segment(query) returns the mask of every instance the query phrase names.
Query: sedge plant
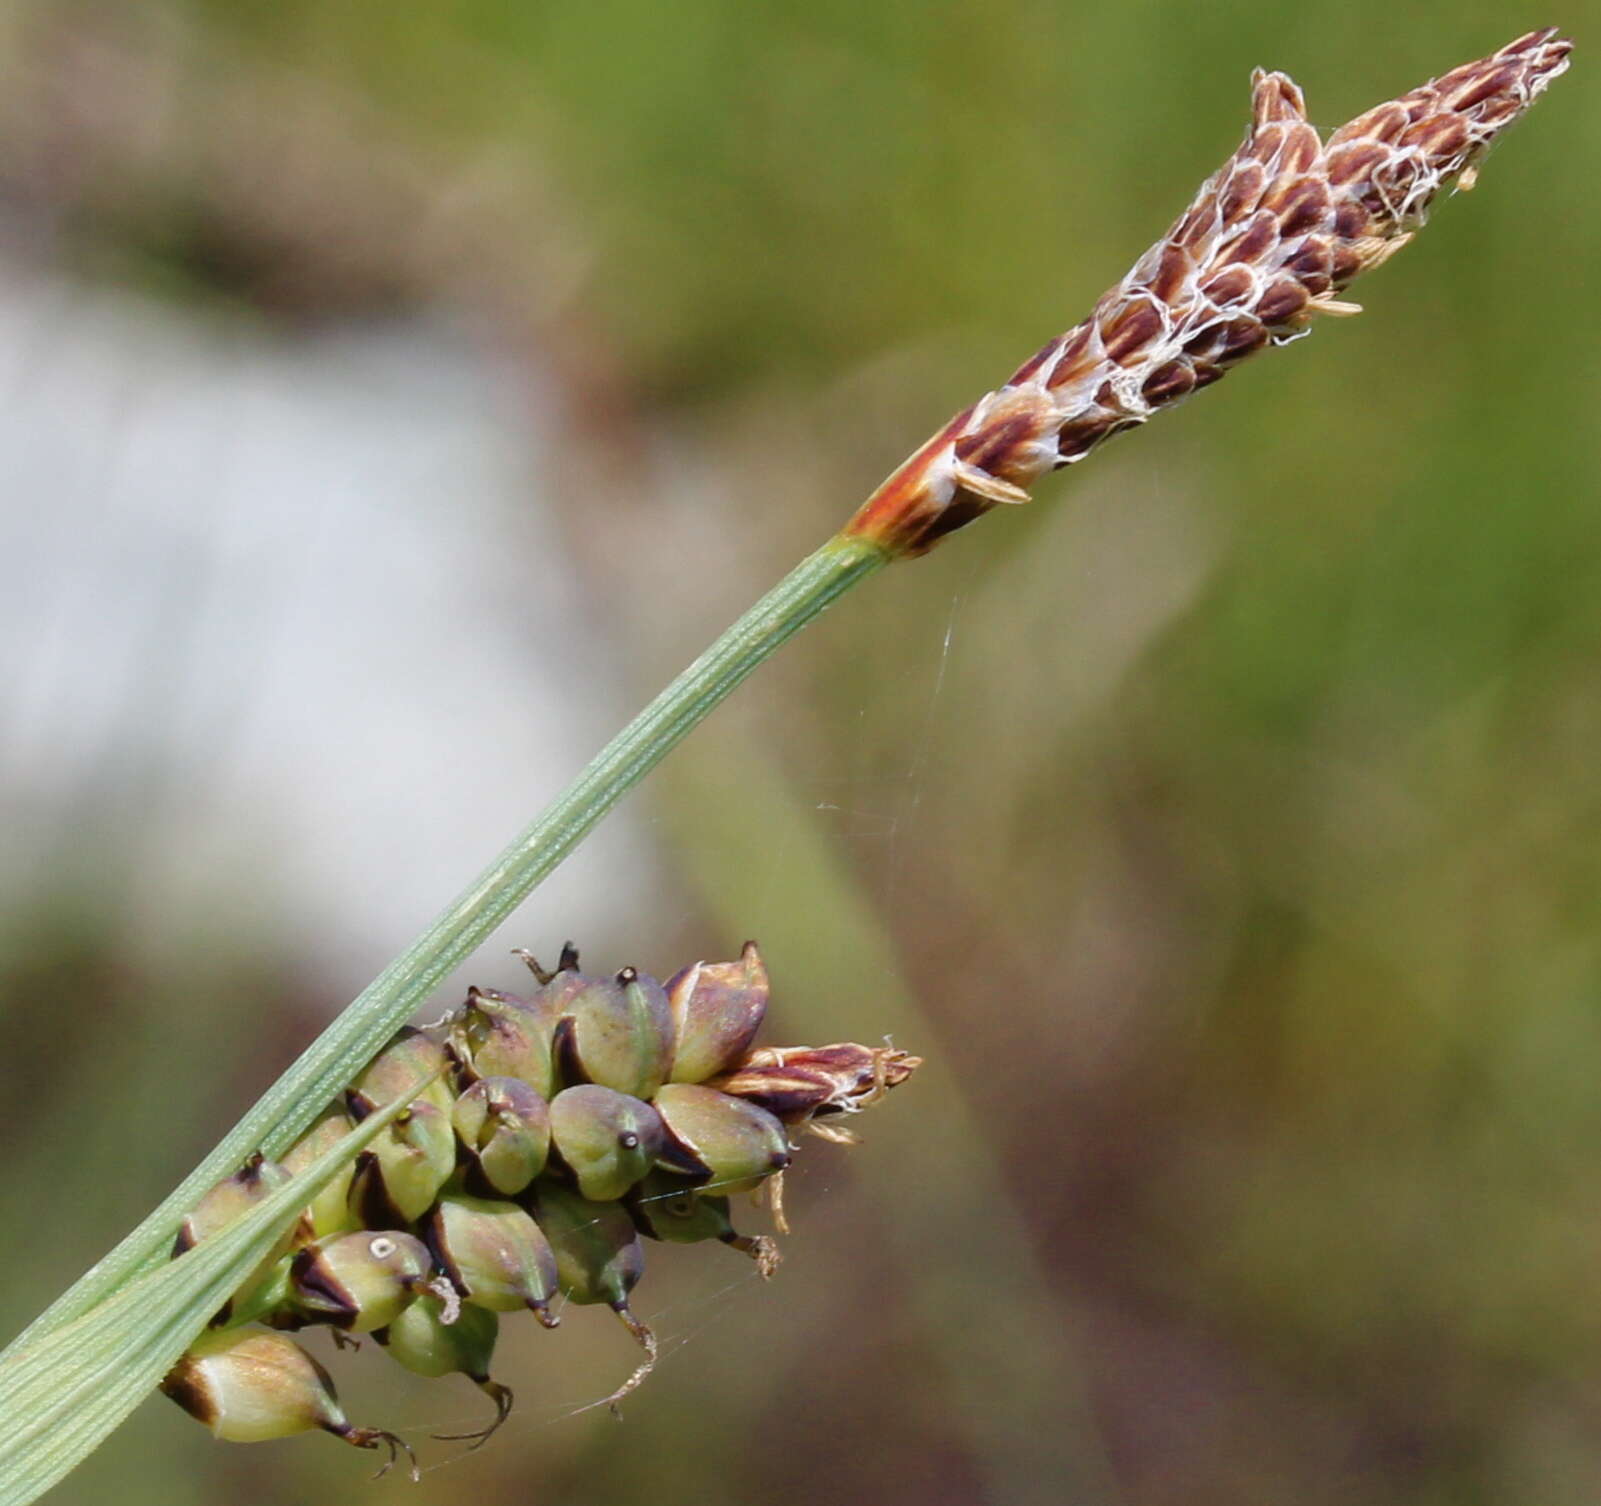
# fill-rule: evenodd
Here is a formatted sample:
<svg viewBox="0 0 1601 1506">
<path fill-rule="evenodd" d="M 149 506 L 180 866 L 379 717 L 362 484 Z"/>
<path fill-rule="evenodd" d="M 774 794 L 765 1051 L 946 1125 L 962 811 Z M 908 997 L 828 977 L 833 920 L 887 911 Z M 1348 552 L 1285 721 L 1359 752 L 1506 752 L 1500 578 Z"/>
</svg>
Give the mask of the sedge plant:
<svg viewBox="0 0 1601 1506">
<path fill-rule="evenodd" d="M 1301 338 L 1320 318 L 1356 314 L 1346 287 L 1409 243 L 1444 187 L 1471 188 L 1486 149 L 1567 66 L 1569 42 L 1543 29 L 1369 110 L 1323 139 L 1309 122 L 1299 88 L 1283 73 L 1257 72 L 1246 138 L 1168 231 L 1071 331 L 1052 339 L 998 388 L 955 415 L 881 485 L 837 534 L 796 566 L 638 714 L 373 983 L 343 1011 L 156 1210 L 22 1332 L 0 1356 L 0 1412 L 10 1424 L 0 1467 L 0 1506 L 25 1506 L 71 1469 L 165 1377 L 169 1392 L 204 1383 L 211 1360 L 247 1341 L 200 1337 L 233 1294 L 271 1257 L 321 1193 L 396 1124 L 429 1117 L 428 1095 L 441 1076 L 424 1061 L 355 1127 L 329 1134 L 221 1228 L 169 1262 L 175 1236 L 210 1192 L 260 1155 L 275 1161 L 294 1148 L 452 971 L 564 860 L 605 815 L 753 670 L 836 600 L 893 561 L 916 556 L 996 507 L 1026 502 L 1033 483 L 1216 380 L 1250 354 Z M 321 1404 L 304 1422 L 369 1448 L 393 1442 Z M 446 1313 L 472 1281 L 459 1272 L 415 1297 Z M 488 1113 L 511 1114 L 499 1100 L 469 1108 L 466 1136 L 489 1146 Z M 264 1339 L 262 1364 L 297 1364 Z M 546 1221 L 560 1227 L 564 1193 L 551 1195 Z M 614 1191 L 609 1164 L 589 1190 Z M 691 1113 L 693 1085 L 677 1112 Z"/>
</svg>

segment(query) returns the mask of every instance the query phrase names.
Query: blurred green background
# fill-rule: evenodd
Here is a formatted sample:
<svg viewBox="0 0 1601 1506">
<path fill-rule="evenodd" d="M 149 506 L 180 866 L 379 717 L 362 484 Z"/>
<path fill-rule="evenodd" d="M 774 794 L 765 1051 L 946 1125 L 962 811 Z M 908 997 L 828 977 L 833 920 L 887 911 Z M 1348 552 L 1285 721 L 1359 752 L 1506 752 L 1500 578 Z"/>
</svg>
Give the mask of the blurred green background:
<svg viewBox="0 0 1601 1506">
<path fill-rule="evenodd" d="M 239 0 L 131 5 L 12 0 L 0 7 L 0 638 L 0 968 L 5 1016 L 0 1332 L 10 1334 L 121 1234 L 618 723 L 933 428 L 1091 306 L 1239 139 L 1252 65 L 1290 71 L 1324 128 L 1541 23 L 1578 35 L 1577 65 L 1409 252 L 1353 291 L 1369 312 L 1270 358 L 840 606 L 719 712 L 522 913 L 504 942 L 665 972 L 759 936 L 778 982 L 770 1040 L 880 1039 L 923 1052 L 925 1073 L 864 1121 L 857 1151 L 810 1142 L 791 1180 L 788 1263 L 769 1286 L 723 1249 L 657 1247 L 638 1301 L 667 1354 L 621 1424 L 583 1407 L 627 1374 L 630 1342 L 604 1312 L 507 1328 L 501 1368 L 521 1407 L 492 1447 L 406 1487 L 323 1439 L 227 1447 L 156 1397 L 50 1499 L 64 1503 L 712 1503 L 1588 1504 L 1601 1487 L 1601 577 L 1595 365 L 1598 101 L 1585 48 L 1595 0 L 1555 13 L 1502 4 L 1052 3 Z M 334 1360 L 351 1415 L 423 1439 L 483 1413 L 465 1382 L 414 1382 L 369 1350 Z M 497 944 L 463 977 L 514 987 L 518 968 Z"/>
</svg>

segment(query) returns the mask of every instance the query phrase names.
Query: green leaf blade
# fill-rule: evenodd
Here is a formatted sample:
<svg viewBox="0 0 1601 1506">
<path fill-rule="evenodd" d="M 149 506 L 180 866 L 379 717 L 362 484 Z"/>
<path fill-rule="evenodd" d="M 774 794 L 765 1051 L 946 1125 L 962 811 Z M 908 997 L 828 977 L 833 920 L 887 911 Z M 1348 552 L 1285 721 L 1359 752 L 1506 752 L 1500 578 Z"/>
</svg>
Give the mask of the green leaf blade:
<svg viewBox="0 0 1601 1506">
<path fill-rule="evenodd" d="M 0 1359 L 0 1416 L 13 1420 L 14 1429 L 0 1458 L 0 1506 L 27 1506 L 89 1454 L 154 1388 L 299 1213 L 336 1174 L 403 1112 L 432 1078 L 418 1081 L 414 1092 L 370 1116 L 304 1170 L 231 1225 L 174 1260 L 125 1285 L 95 1308 Z"/>
</svg>

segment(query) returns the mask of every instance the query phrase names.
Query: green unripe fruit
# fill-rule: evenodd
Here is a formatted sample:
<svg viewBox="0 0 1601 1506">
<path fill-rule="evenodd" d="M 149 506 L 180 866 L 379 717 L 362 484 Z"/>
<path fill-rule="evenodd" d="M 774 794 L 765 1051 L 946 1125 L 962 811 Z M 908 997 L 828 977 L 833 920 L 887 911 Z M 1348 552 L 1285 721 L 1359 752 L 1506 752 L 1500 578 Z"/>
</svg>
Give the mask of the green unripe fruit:
<svg viewBox="0 0 1601 1506">
<path fill-rule="evenodd" d="M 425 1295 L 405 1309 L 390 1326 L 374 1331 L 374 1337 L 398 1363 L 412 1372 L 431 1379 L 461 1373 L 476 1381 L 487 1379 L 499 1331 L 499 1319 L 495 1311 L 475 1306 L 462 1307 L 455 1322 L 445 1324 L 441 1299 Z"/>
<path fill-rule="evenodd" d="M 350 1197 L 351 1207 L 368 1228 L 413 1223 L 426 1212 L 456 1168 L 456 1138 L 450 1116 L 428 1101 L 417 1101 L 384 1130 L 358 1158 Z"/>
<path fill-rule="evenodd" d="M 610 978 L 584 978 L 582 987 L 570 993 L 556 1029 L 556 1056 L 561 1075 L 568 1083 L 593 1083 L 648 1100 L 667 1077 L 673 1062 L 674 1026 L 666 994 L 658 981 L 629 967 Z"/>
<path fill-rule="evenodd" d="M 557 1321 L 549 1312 L 549 1302 L 558 1290 L 558 1265 L 548 1239 L 530 1214 L 517 1204 L 450 1193 L 441 1198 L 426 1227 L 426 1239 L 445 1274 L 467 1304 L 495 1311 L 532 1310 L 545 1326 L 554 1327 Z"/>
<path fill-rule="evenodd" d="M 789 1166 L 791 1152 L 783 1126 L 773 1115 L 756 1105 L 698 1084 L 667 1084 L 654 1100 L 674 1150 L 693 1159 L 710 1175 L 705 1188 L 725 1195 L 754 1189 L 764 1178 Z"/>
<path fill-rule="evenodd" d="M 697 1195 L 696 1184 L 682 1177 L 655 1169 L 631 1193 L 626 1202 L 637 1229 L 648 1237 L 666 1242 L 695 1243 L 710 1239 L 722 1240 L 733 1232 L 728 1198 L 711 1194 Z"/>
<path fill-rule="evenodd" d="M 522 1191 L 546 1168 L 551 1139 L 549 1105 L 536 1091 L 518 1079 L 505 1077 L 483 1077 L 457 1099 L 452 1115 L 455 1134 L 488 1189 L 509 1197 Z"/>
<path fill-rule="evenodd" d="M 417 1093 L 418 1084 L 449 1067 L 450 1059 L 444 1045 L 423 1031 L 404 1026 L 347 1090 L 347 1098 L 354 1116 L 359 1120 L 401 1098 L 416 1093 L 415 1102 L 429 1102 L 448 1115 L 452 1104 L 452 1094 L 446 1078 L 439 1077 Z"/>
<path fill-rule="evenodd" d="M 497 1076 L 518 1078 L 547 1099 L 553 1092 L 552 1036 L 555 1019 L 537 1001 L 527 1001 L 499 991 L 471 988 L 461 1015 L 451 1024 L 451 1052 L 473 1078 Z"/>
<path fill-rule="evenodd" d="M 290 1180 L 293 1174 L 283 1166 L 267 1160 L 258 1153 L 249 1158 L 239 1172 L 212 1187 L 184 1219 L 173 1244 L 172 1256 L 177 1257 L 210 1236 L 221 1231 Z M 277 1240 L 271 1250 L 257 1264 L 213 1320 L 216 1325 L 230 1321 L 239 1298 L 251 1292 L 305 1233 L 303 1226 L 298 1221 Z"/>
<path fill-rule="evenodd" d="M 570 1088 L 557 1095 L 549 1107 L 553 1151 L 574 1176 L 581 1196 L 596 1201 L 617 1199 L 644 1177 L 666 1146 L 661 1118 L 653 1107 L 642 1100 L 606 1087 L 591 1084 Z"/>
<path fill-rule="evenodd" d="M 666 1242 L 694 1243 L 714 1239 L 746 1254 L 757 1262 L 761 1276 L 770 1278 L 780 1262 L 779 1248 L 770 1237 L 739 1235 L 732 1222 L 728 1197 L 701 1192 L 686 1178 L 655 1170 L 630 1195 L 626 1203 L 638 1229 L 646 1236 Z"/>
<path fill-rule="evenodd" d="M 346 1423 L 329 1376 L 320 1364 L 287 1336 L 262 1330 L 241 1329 L 203 1336 L 163 1380 L 161 1389 L 220 1438 L 241 1442 L 264 1441 L 315 1429 L 338 1428 Z"/>
<path fill-rule="evenodd" d="M 413 1479 L 419 1478 L 410 1448 L 394 1435 L 378 1429 L 352 1427 L 339 1404 L 333 1382 L 324 1368 L 295 1342 L 281 1333 L 241 1328 L 205 1335 L 182 1357 L 162 1382 L 160 1389 L 221 1439 L 243 1442 L 272 1440 L 311 1430 L 323 1430 L 358 1448 L 389 1447 L 391 1466 L 399 1450 L 411 1457 Z"/>
<path fill-rule="evenodd" d="M 362 1231 L 333 1236 L 303 1248 L 293 1258 L 289 1275 L 295 1309 L 304 1322 L 325 1323 L 348 1332 L 366 1332 L 391 1324 L 426 1285 L 433 1259 L 420 1239 L 398 1231 Z"/>
<path fill-rule="evenodd" d="M 185 1217 L 174 1242 L 173 1256 L 182 1254 L 203 1240 L 227 1227 L 291 1179 L 291 1173 L 278 1163 L 267 1161 L 259 1152 L 250 1156 L 238 1172 L 215 1185 Z"/>
<path fill-rule="evenodd" d="M 627 1380 L 606 1401 L 613 1411 L 653 1370 L 657 1353 L 656 1336 L 630 1310 L 628 1297 L 645 1270 L 643 1250 L 628 1214 L 617 1202 L 591 1202 L 547 1178 L 533 1187 L 534 1210 L 556 1256 L 561 1289 L 575 1304 L 607 1304 L 645 1351 L 645 1358 Z"/>
<path fill-rule="evenodd" d="M 481 1446 L 509 1416 L 514 1402 L 513 1391 L 490 1378 L 489 1370 L 499 1331 L 497 1313 L 477 1306 L 462 1307 L 454 1322 L 445 1323 L 440 1299 L 426 1295 L 404 1310 L 390 1326 L 373 1334 L 399 1364 L 417 1374 L 434 1379 L 459 1373 L 471 1379 L 496 1405 L 496 1417 L 486 1428 L 474 1433 L 435 1435 L 446 1439 L 473 1439 L 475 1448 Z"/>
<path fill-rule="evenodd" d="M 746 942 L 740 958 L 733 962 L 693 964 L 669 980 L 666 990 L 675 1027 L 676 1051 L 670 1076 L 674 1083 L 696 1083 L 740 1065 L 749 1050 L 765 1016 L 770 992 L 768 975 L 755 941 Z"/>
<path fill-rule="evenodd" d="M 533 1212 L 555 1255 L 560 1290 L 579 1305 L 605 1304 L 621 1311 L 644 1270 L 644 1254 L 629 1214 L 616 1202 L 593 1202 L 547 1178 L 535 1184 Z"/>
<path fill-rule="evenodd" d="M 303 1220 L 302 1241 L 318 1239 L 359 1227 L 359 1221 L 349 1205 L 349 1196 L 356 1166 L 353 1160 L 338 1171 L 309 1204 Z M 285 1155 L 282 1164 L 290 1174 L 298 1174 L 351 1131 L 355 1125 L 341 1107 L 328 1110 Z"/>
</svg>

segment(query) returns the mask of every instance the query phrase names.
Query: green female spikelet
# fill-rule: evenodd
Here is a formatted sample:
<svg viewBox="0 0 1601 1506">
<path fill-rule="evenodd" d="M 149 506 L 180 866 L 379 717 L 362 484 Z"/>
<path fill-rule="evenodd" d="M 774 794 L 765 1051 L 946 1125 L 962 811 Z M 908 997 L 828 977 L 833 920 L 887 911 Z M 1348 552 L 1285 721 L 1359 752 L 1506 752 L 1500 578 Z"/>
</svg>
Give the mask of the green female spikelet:
<svg viewBox="0 0 1601 1506">
<path fill-rule="evenodd" d="M 602 977 L 585 975 L 570 944 L 553 973 L 522 953 L 538 984 L 529 997 L 473 987 L 459 1010 L 433 1027 L 400 1031 L 276 1167 L 258 1157 L 204 1198 L 185 1222 L 178 1251 L 217 1231 L 347 1134 L 355 1122 L 405 1100 L 407 1105 L 346 1172 L 327 1185 L 217 1320 L 219 1331 L 196 1345 L 172 1372 L 166 1390 L 222 1437 L 244 1441 L 318 1428 L 362 1446 L 405 1447 L 383 1432 L 350 1428 L 323 1370 L 280 1332 L 321 1324 L 342 1336 L 371 1332 L 399 1364 L 423 1376 L 465 1375 L 496 1403 L 495 1419 L 480 1432 L 452 1436 L 481 1445 L 511 1412 L 512 1393 L 488 1374 L 502 1314 L 527 1308 L 547 1329 L 557 1327 L 554 1299 L 610 1307 L 645 1351 L 644 1360 L 606 1401 L 613 1407 L 638 1387 L 656 1363 L 656 1337 L 630 1306 L 645 1267 L 641 1236 L 673 1244 L 719 1241 L 752 1257 L 764 1278 L 778 1267 L 776 1243 L 735 1231 L 727 1194 L 774 1185 L 793 1155 L 787 1129 L 860 1108 L 909 1075 L 917 1060 L 884 1047 L 754 1048 L 770 995 L 767 972 L 754 942 L 735 961 L 692 963 L 664 985 L 632 966 Z"/>
</svg>

